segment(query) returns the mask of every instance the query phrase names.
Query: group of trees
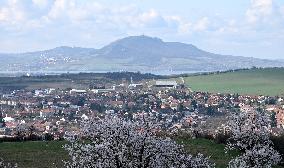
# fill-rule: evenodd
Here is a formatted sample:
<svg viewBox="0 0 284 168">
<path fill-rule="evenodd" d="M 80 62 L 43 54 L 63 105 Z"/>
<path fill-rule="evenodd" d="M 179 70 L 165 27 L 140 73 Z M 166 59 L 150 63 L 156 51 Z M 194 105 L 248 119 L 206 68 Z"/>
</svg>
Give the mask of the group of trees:
<svg viewBox="0 0 284 168">
<path fill-rule="evenodd" d="M 70 143 L 64 147 L 69 153 L 71 160 L 65 163 L 67 168 L 84 167 L 82 168 L 97 167 L 102 168 L 107 167 L 128 168 L 162 168 L 166 167 L 171 168 L 205 168 L 214 167 L 214 163 L 210 162 L 209 158 L 205 157 L 201 154 L 194 156 L 187 154 L 183 147 L 171 139 L 161 135 L 160 129 L 159 125 L 143 120 L 134 122 L 125 120 L 118 118 L 106 118 L 102 120 L 92 120 L 84 121 L 82 125 L 82 131 L 78 135 L 71 134 L 66 137 Z M 268 168 L 281 162 L 281 156 L 277 151 L 273 149 L 273 144 L 270 138 L 269 128 L 270 122 L 269 117 L 263 112 L 256 112 L 254 116 L 247 113 L 240 113 L 232 115 L 228 123 L 230 130 L 230 135 L 226 147 L 226 152 L 232 150 L 236 150 L 240 151 L 240 155 L 230 161 L 228 165 L 229 168 L 253 168 L 264 167 Z"/>
<path fill-rule="evenodd" d="M 79 167 L 86 168 L 94 167 L 103 168 L 107 167 L 126 168 L 163 168 L 167 167 L 171 168 L 176 167 L 184 168 L 199 167 L 214 167 L 214 165 L 209 160 L 209 159 L 200 154 L 194 157 L 186 152 L 181 145 L 179 145 L 174 141 L 169 138 L 158 136 L 160 130 L 159 126 L 150 122 L 145 122 L 144 120 L 133 122 L 117 118 L 106 118 L 102 120 L 93 120 L 85 121 L 82 126 L 82 130 L 81 134 L 74 136 L 74 133 L 66 137 L 71 143 L 65 146 L 65 148 L 69 153 L 71 160 L 66 163 L 66 167 L 71 168 Z"/>
<path fill-rule="evenodd" d="M 131 78 L 135 81 L 141 81 L 147 79 L 162 79 L 167 78 L 167 77 L 159 75 L 155 75 L 150 73 L 132 72 L 109 72 L 103 75 L 105 76 L 105 77 L 110 79 L 118 81 L 119 80 L 123 79 L 123 78 L 128 80 L 130 83 L 131 79 Z"/>
<path fill-rule="evenodd" d="M 136 121 L 125 120 L 120 118 L 107 117 L 103 119 L 91 119 L 82 121 L 81 132 L 66 134 L 66 138 L 69 142 L 64 147 L 68 152 L 70 159 L 64 163 L 67 168 L 109 168 L 175 168 L 208 168 L 216 166 L 209 159 L 201 154 L 194 156 L 187 153 L 184 148 L 173 140 L 164 135 L 159 124 L 143 119 Z M 227 166 L 230 168 L 257 168 L 261 167 L 270 168 L 274 165 L 277 165 L 281 160 L 280 154 L 273 148 L 273 144 L 270 138 L 269 125 L 270 127 L 270 117 L 263 112 L 258 112 L 251 114 L 241 112 L 231 116 L 228 124 L 230 131 L 230 137 L 227 141 L 226 148 L 226 152 L 232 150 L 236 150 L 240 151 L 240 155 L 232 159 Z M 18 166 L 7 163 L 5 163 L 0 158 L 0 168 L 12 168 Z"/>
<path fill-rule="evenodd" d="M 228 125 L 231 130 L 231 136 L 228 140 L 226 147 L 227 150 L 239 150 L 242 154 L 229 162 L 229 167 L 234 168 L 242 167 L 245 168 L 271 167 L 277 164 L 281 161 L 281 157 L 279 153 L 275 150 L 274 150 L 272 141 L 270 139 L 270 134 L 269 130 L 270 122 L 270 117 L 263 112 L 257 112 L 254 114 L 243 113 L 243 112 L 236 115 L 232 115 L 230 121 L 229 119 Z"/>
</svg>

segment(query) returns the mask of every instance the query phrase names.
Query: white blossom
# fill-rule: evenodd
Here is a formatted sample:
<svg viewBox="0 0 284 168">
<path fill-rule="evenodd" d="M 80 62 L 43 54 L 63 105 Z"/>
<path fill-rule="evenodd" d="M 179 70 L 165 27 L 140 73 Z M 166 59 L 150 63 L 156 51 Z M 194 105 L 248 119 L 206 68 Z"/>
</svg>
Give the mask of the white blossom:
<svg viewBox="0 0 284 168">
<path fill-rule="evenodd" d="M 71 161 L 66 162 L 66 167 L 71 168 L 79 167 L 86 168 L 94 167 L 99 168 L 119 167 L 128 168 L 172 168 L 176 167 L 185 168 L 189 168 L 194 167 L 198 168 L 213 167 L 214 165 L 209 162 L 209 159 L 200 154 L 196 157 L 193 157 L 185 153 L 182 146 L 169 138 L 164 138 L 157 136 L 160 127 L 152 123 L 141 120 L 135 122 L 125 121 L 123 119 L 115 118 L 107 118 L 103 120 L 93 120 L 83 121 L 81 133 L 76 137 L 73 133 L 66 138 L 69 140 L 70 144 L 65 146 L 65 148 L 69 153 Z"/>
<path fill-rule="evenodd" d="M 1 157 L 0 160 L 0 168 L 17 168 L 17 164 L 5 163 L 3 159 Z"/>
<path fill-rule="evenodd" d="M 265 113 L 261 112 L 249 113 L 242 112 L 238 114 L 234 114 L 231 118 L 228 123 L 232 134 L 227 143 L 226 148 L 227 150 L 231 150 L 235 149 L 240 151 L 243 154 L 235 158 L 230 161 L 229 166 L 231 168 L 248 168 L 250 167 L 255 168 L 262 167 L 269 168 L 277 164 L 281 161 L 281 156 L 277 151 L 273 149 L 273 144 L 269 136 L 269 130 L 270 122 L 269 118 Z"/>
</svg>

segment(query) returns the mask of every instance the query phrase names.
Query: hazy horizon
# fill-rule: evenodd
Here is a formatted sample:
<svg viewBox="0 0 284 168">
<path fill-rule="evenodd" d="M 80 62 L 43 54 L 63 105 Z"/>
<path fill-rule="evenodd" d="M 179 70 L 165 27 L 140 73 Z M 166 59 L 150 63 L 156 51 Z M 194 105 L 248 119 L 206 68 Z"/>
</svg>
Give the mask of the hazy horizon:
<svg viewBox="0 0 284 168">
<path fill-rule="evenodd" d="M 197 2 L 183 0 L 176 2 L 168 0 L 158 0 L 154 2 L 141 0 L 124 0 L 120 1 L 106 0 L 83 1 L 75 0 L 4 0 L 0 2 L 0 53 L 17 53 L 37 51 L 55 48 L 61 46 L 73 46 L 87 48 L 100 48 L 116 40 L 129 36 L 135 36 L 144 34 L 148 36 L 161 38 L 164 41 L 176 41 L 194 45 L 201 49 L 214 53 L 269 59 L 284 59 L 283 53 L 284 49 L 281 44 L 284 39 L 284 1 L 278 0 L 245 0 L 235 1 L 217 0 L 213 2 L 202 0 Z"/>
</svg>

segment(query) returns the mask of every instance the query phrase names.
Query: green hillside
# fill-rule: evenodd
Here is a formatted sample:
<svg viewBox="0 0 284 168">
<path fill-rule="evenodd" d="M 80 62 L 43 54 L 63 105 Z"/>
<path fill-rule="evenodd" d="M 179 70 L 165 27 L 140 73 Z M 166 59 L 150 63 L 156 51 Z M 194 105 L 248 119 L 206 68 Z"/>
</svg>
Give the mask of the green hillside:
<svg viewBox="0 0 284 168">
<path fill-rule="evenodd" d="M 230 72 L 217 74 L 203 75 L 185 77 L 184 79 L 186 84 L 194 91 L 204 91 L 220 93 L 235 93 L 253 95 L 284 95 L 284 68 L 268 68 L 266 69 L 260 69 L 242 70 L 234 72 Z"/>
</svg>

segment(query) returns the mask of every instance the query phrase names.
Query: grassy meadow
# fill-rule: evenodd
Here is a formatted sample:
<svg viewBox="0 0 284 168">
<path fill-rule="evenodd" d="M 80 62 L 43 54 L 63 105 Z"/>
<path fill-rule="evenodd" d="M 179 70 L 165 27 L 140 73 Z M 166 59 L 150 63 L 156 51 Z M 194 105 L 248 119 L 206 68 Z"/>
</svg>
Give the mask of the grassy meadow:
<svg viewBox="0 0 284 168">
<path fill-rule="evenodd" d="M 19 168 L 40 168 L 63 167 L 63 163 L 62 160 L 67 160 L 68 158 L 67 154 L 61 146 L 66 142 L 62 141 L 40 142 L 41 141 L 33 142 L 27 141 L 29 142 L 6 142 L 0 143 L 0 155 L 5 161 L 13 163 L 18 163 Z M 178 139 L 177 142 L 184 145 L 187 151 L 193 154 L 202 153 L 207 156 L 211 156 L 210 159 L 216 163 L 216 167 L 222 168 L 226 166 L 232 156 L 236 156 L 237 154 L 236 152 L 225 154 L 224 149 L 225 146 L 222 144 L 217 144 L 211 140 L 203 139 Z"/>
<path fill-rule="evenodd" d="M 267 68 L 265 69 L 260 69 L 242 70 L 233 72 L 229 72 L 216 74 L 203 75 L 189 76 L 184 78 L 185 82 L 187 86 L 191 87 L 192 90 L 197 91 L 204 91 L 216 93 L 236 93 L 248 95 L 268 95 L 272 96 L 279 95 L 284 95 L 284 68 Z"/>
<path fill-rule="evenodd" d="M 232 158 L 237 156 L 240 153 L 236 151 L 231 151 L 227 153 L 225 153 L 225 149 L 224 151 L 225 145 L 223 144 L 218 144 L 213 141 L 214 140 L 202 139 L 192 139 L 188 140 L 184 139 L 180 139 L 176 141 L 179 142 L 177 143 L 184 145 L 185 149 L 190 153 L 194 155 L 201 153 L 205 155 L 206 156 L 210 157 L 210 160 L 214 162 L 217 165 L 214 165 L 218 168 L 226 168 L 229 162 Z"/>
<path fill-rule="evenodd" d="M 17 163 L 19 168 L 48 168 L 63 167 L 63 163 L 62 160 L 64 160 L 68 159 L 67 153 L 65 151 L 62 147 L 65 142 L 61 141 L 52 141 L 48 142 L 36 141 L 28 141 L 26 142 L 4 142 L 0 143 L 0 157 L 1 157 L 6 161 L 12 163 Z"/>
</svg>

